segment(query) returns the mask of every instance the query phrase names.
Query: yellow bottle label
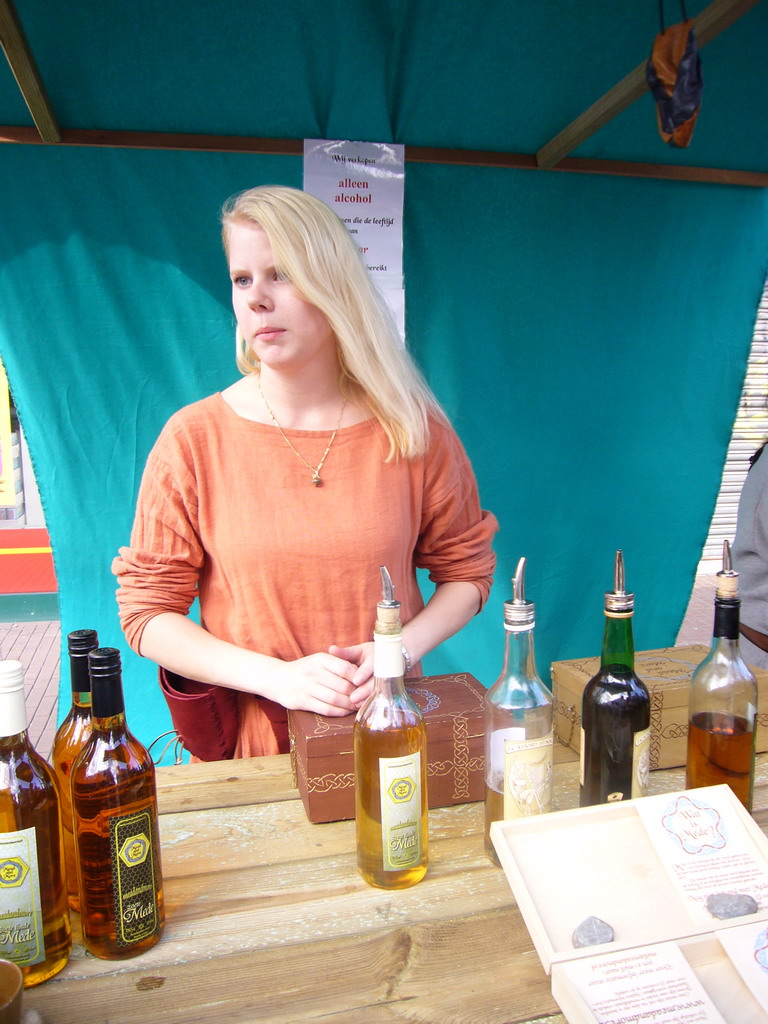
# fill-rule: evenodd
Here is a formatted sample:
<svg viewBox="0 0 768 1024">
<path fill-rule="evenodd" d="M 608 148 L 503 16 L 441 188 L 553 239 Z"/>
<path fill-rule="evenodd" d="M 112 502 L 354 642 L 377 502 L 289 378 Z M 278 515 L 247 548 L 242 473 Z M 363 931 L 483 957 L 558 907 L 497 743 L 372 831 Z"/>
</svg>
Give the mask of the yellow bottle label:
<svg viewBox="0 0 768 1024">
<path fill-rule="evenodd" d="M 379 778 L 382 819 L 382 842 L 383 870 L 388 871 L 400 871 L 417 865 L 422 861 L 421 799 L 421 755 L 419 751 L 402 757 L 379 759 Z"/>
<path fill-rule="evenodd" d="M 36 833 L 34 827 L 0 835 L 0 957 L 11 960 L 23 967 L 41 963 L 45 958 L 45 950 L 36 838 Z"/>
<path fill-rule="evenodd" d="M 118 946 L 129 946 L 154 934 L 159 926 L 155 856 L 156 852 L 153 848 L 153 839 L 155 832 L 153 812 L 150 808 L 138 813 L 114 817 L 110 821 L 110 852 L 113 880 L 114 908 Z"/>
<path fill-rule="evenodd" d="M 550 811 L 552 802 L 552 771 L 553 735 L 551 731 L 546 737 L 524 740 L 506 739 L 504 745 L 504 820 L 525 817 Z"/>
<path fill-rule="evenodd" d="M 650 763 L 650 738 L 651 730 L 649 728 L 633 734 L 633 753 L 632 786 L 631 795 L 633 799 L 647 795 Z"/>
</svg>

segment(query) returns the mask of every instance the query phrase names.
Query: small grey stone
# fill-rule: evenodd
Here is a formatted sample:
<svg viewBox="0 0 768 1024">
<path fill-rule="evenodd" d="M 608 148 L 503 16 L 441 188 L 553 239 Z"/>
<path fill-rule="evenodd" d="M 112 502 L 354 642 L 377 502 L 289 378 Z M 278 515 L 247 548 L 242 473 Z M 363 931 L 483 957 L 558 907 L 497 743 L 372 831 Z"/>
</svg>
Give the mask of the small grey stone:
<svg viewBox="0 0 768 1024">
<path fill-rule="evenodd" d="M 590 916 L 578 925 L 572 936 L 572 943 L 574 948 L 578 948 L 610 942 L 614 941 L 614 929 L 608 924 L 595 916 Z"/>
<path fill-rule="evenodd" d="M 712 915 L 719 919 L 728 919 L 756 913 L 758 909 L 758 902 L 751 896 L 746 894 L 732 893 L 719 893 L 707 895 L 706 904 L 707 908 Z"/>
</svg>

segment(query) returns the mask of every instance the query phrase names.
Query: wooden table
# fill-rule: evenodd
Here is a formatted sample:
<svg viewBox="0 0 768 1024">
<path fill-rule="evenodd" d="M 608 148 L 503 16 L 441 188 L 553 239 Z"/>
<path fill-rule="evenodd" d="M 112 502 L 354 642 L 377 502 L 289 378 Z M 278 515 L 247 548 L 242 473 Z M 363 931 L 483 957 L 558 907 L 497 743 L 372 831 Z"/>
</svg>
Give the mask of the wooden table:
<svg viewBox="0 0 768 1024">
<path fill-rule="evenodd" d="M 504 875 L 483 854 L 483 805 L 468 804 L 429 811 L 430 865 L 426 879 L 412 888 L 394 893 L 369 887 L 356 874 L 354 821 L 311 825 L 292 782 L 288 755 L 242 761 L 180 766 L 158 769 L 161 838 L 167 913 L 166 934 L 154 949 L 130 961 L 102 961 L 88 955 L 80 942 L 79 917 L 73 914 L 74 948 L 69 964 L 57 977 L 25 993 L 25 1007 L 35 1008 L 47 1024 L 224 1024 L 311 1021 L 333 1024 L 424 1022 L 435 1024 L 511 1024 L 517 1022 L 565 1024 Z M 561 810 L 578 804 L 578 764 L 567 760 L 556 765 L 556 807 Z M 768 754 L 758 758 L 755 816 L 764 829 L 768 823 Z M 684 768 L 651 773 L 651 793 L 684 788 Z M 558 899 L 558 880 L 552 879 L 552 901 Z"/>
</svg>

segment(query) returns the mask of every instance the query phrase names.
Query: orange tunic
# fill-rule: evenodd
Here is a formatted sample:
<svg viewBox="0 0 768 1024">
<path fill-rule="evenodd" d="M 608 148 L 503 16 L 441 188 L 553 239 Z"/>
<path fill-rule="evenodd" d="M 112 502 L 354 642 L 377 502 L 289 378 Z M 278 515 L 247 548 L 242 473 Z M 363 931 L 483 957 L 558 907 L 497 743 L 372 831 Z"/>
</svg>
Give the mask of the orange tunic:
<svg viewBox="0 0 768 1024">
<path fill-rule="evenodd" d="M 312 486 L 310 471 L 299 461 L 275 427 L 242 418 L 217 394 L 184 408 L 172 416 L 149 455 L 140 490 L 131 541 L 114 561 L 121 623 L 129 644 L 138 651 L 144 626 L 154 615 L 168 611 L 187 614 L 195 597 L 199 597 L 201 626 L 222 640 L 287 661 L 328 649 L 330 644 L 353 645 L 371 639 L 380 587 L 380 565 L 388 566 L 405 623 L 424 606 L 414 570 L 424 568 L 435 583 L 459 580 L 475 583 L 483 603 L 489 594 L 495 562 L 491 544 L 498 526 L 494 516 L 480 509 L 474 473 L 458 438 L 450 426 L 433 420 L 429 450 L 423 457 L 385 462 L 389 441 L 375 418 L 339 430 L 322 471 L 323 486 Z M 259 699 L 242 693 L 240 756 L 271 752 Z M 328 431 L 285 431 L 309 464 L 316 465 L 328 444 Z"/>
</svg>

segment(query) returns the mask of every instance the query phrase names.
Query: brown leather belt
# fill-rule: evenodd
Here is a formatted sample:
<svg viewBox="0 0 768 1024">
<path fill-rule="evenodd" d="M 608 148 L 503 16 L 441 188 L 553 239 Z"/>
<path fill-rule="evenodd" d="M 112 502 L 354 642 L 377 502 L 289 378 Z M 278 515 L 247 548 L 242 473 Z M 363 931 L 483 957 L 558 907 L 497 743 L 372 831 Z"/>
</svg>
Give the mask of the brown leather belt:
<svg viewBox="0 0 768 1024">
<path fill-rule="evenodd" d="M 741 634 L 757 647 L 763 651 L 768 653 L 768 635 L 753 629 L 741 622 L 740 629 Z"/>
</svg>

